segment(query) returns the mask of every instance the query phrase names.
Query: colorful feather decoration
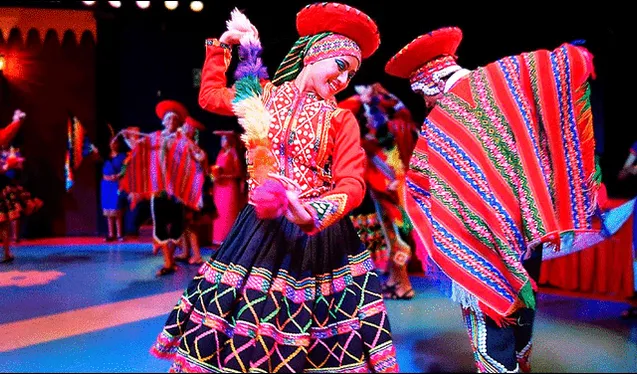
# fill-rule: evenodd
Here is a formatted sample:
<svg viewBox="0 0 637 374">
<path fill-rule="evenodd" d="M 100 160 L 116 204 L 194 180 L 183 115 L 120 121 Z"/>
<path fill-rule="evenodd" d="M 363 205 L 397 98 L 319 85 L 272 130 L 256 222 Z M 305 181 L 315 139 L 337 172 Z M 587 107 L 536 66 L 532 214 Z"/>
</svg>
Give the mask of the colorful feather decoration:
<svg viewBox="0 0 637 374">
<path fill-rule="evenodd" d="M 241 37 L 239 53 L 240 61 L 235 72 L 235 98 L 233 102 L 233 110 L 245 132 L 241 136 L 241 140 L 245 143 L 252 165 L 252 177 L 260 184 L 266 180 L 269 174 L 275 170 L 276 161 L 271 152 L 271 146 L 268 136 L 271 121 L 271 117 L 264 105 L 261 98 L 262 92 L 261 81 L 268 78 L 267 71 L 261 60 L 262 46 L 256 29 L 245 16 L 238 9 L 234 9 L 231 14 L 231 18 L 227 23 L 228 30 L 241 32 L 245 36 Z"/>
</svg>

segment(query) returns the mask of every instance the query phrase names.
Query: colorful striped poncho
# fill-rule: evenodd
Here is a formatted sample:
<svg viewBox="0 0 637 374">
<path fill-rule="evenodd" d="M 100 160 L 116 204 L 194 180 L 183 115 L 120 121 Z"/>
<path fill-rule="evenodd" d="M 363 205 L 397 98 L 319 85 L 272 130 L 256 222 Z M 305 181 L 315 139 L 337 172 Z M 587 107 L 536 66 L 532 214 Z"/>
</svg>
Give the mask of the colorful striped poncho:
<svg viewBox="0 0 637 374">
<path fill-rule="evenodd" d="M 137 199 L 149 199 L 153 196 L 164 193 L 175 198 L 189 208 L 196 210 L 202 209 L 203 203 L 203 185 L 205 177 L 204 166 L 196 161 L 190 149 L 193 143 L 183 135 L 177 135 L 166 137 L 158 131 L 142 138 L 134 147 L 125 163 L 125 170 L 120 181 L 120 189 L 128 193 Z"/>
<path fill-rule="evenodd" d="M 505 58 L 475 70 L 457 82 L 455 86 L 439 100 L 425 121 L 410 163 L 407 182 L 412 196 L 407 199 L 408 212 L 428 249 L 430 259 L 453 281 L 454 297 L 466 307 L 478 307 L 499 323 L 520 307 L 535 308 L 534 290 L 536 286 L 522 266 L 522 261 L 540 242 L 554 250 L 585 248 L 600 237 L 600 230 L 594 227 L 593 219 L 597 211 L 596 196 L 600 181 L 596 178 L 595 147 L 587 79 L 593 72 L 591 55 L 586 49 L 565 44 L 553 51 L 542 50 Z"/>
</svg>

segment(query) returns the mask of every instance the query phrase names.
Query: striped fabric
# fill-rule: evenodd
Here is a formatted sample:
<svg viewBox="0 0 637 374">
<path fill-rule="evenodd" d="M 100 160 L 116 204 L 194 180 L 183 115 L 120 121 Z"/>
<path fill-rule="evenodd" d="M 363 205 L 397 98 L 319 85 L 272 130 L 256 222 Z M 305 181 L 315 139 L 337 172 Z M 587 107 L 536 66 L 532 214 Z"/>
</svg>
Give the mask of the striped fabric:
<svg viewBox="0 0 637 374">
<path fill-rule="evenodd" d="M 313 44 L 331 34 L 331 32 L 326 32 L 302 37 L 297 40 L 280 65 L 277 70 L 272 81 L 273 84 L 277 86 L 287 81 L 295 79 L 303 67 L 303 61 L 307 52 Z"/>
<path fill-rule="evenodd" d="M 460 81 L 440 100 L 425 122 L 410 163 L 407 182 L 413 196 L 408 201 L 408 211 L 429 251 L 430 258 L 454 283 L 454 298 L 467 307 L 478 307 L 498 322 L 521 307 L 535 308 L 533 290 L 536 286 L 522 266 L 521 260 L 539 243 L 547 243 L 555 250 L 587 247 L 591 237 L 599 237 L 599 231 L 592 223 L 597 208 L 596 197 L 599 185 L 595 178 L 594 141 L 587 80 L 592 71 L 591 56 L 585 49 L 566 44 L 553 51 L 542 50 L 505 58 L 478 69 Z"/>
<path fill-rule="evenodd" d="M 125 163 L 125 171 L 120 183 L 120 189 L 139 198 L 148 199 L 157 194 L 164 193 L 175 198 L 191 209 L 198 210 L 203 206 L 203 199 L 202 190 L 205 176 L 203 166 L 195 160 L 190 150 L 193 143 L 184 136 L 162 136 L 162 132 L 158 131 L 145 137 L 136 144 Z"/>
<path fill-rule="evenodd" d="M 72 187 L 74 183 L 74 172 L 80 165 L 85 157 L 94 152 L 95 148 L 87 136 L 84 128 L 80 121 L 75 117 L 68 117 L 67 134 L 67 151 L 65 161 L 65 180 L 66 190 L 69 191 Z"/>
</svg>

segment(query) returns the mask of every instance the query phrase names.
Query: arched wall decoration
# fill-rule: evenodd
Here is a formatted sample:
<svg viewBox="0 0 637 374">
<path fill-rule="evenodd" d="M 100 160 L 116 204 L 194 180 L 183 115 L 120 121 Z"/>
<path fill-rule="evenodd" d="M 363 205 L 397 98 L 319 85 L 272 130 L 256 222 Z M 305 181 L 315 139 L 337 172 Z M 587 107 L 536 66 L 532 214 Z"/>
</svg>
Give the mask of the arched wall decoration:
<svg viewBox="0 0 637 374">
<path fill-rule="evenodd" d="M 0 38 L 7 42 L 12 29 L 18 29 L 23 39 L 26 39 L 27 34 L 35 28 L 42 42 L 45 36 L 49 30 L 55 30 L 60 39 L 69 29 L 75 36 L 76 42 L 79 42 L 84 33 L 88 31 L 92 36 L 94 40 L 97 40 L 96 21 L 92 11 L 84 10 L 67 10 L 49 9 L 0 7 Z"/>
</svg>

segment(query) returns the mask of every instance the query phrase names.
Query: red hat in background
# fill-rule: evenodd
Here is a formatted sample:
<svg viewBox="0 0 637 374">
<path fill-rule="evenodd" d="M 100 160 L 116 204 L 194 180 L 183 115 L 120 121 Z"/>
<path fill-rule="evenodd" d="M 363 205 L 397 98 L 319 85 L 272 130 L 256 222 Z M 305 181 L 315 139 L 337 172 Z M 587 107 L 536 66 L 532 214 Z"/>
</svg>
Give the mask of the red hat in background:
<svg viewBox="0 0 637 374">
<path fill-rule="evenodd" d="M 234 147 L 234 146 L 241 145 L 240 138 L 241 134 L 235 131 L 229 130 L 217 130 L 212 132 L 214 133 L 212 134 L 220 136 L 225 136 L 230 145 Z"/>
<path fill-rule="evenodd" d="M 192 117 L 188 116 L 185 120 L 184 122 L 189 125 L 200 131 L 202 131 L 206 130 L 206 128 L 201 122 L 197 120 Z"/>
<path fill-rule="evenodd" d="M 240 134 L 238 132 L 230 130 L 216 130 L 212 132 L 214 133 L 213 134 L 220 136 L 235 137 L 239 137 Z"/>
<path fill-rule="evenodd" d="M 386 73 L 401 78 L 409 78 L 426 65 L 431 69 L 427 69 L 429 74 L 436 72 L 447 66 L 451 62 L 455 63 L 457 59 L 456 52 L 459 45 L 462 39 L 462 31 L 456 27 L 445 27 L 420 36 L 415 39 L 403 48 L 387 62 L 385 69 Z"/>
<path fill-rule="evenodd" d="M 156 113 L 160 120 L 164 120 L 163 119 L 168 112 L 172 112 L 178 115 L 183 122 L 189 115 L 189 113 L 185 106 L 179 102 L 172 100 L 163 100 L 157 104 L 156 109 Z"/>
</svg>

